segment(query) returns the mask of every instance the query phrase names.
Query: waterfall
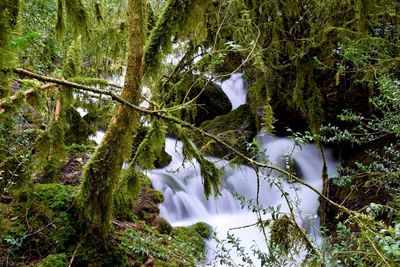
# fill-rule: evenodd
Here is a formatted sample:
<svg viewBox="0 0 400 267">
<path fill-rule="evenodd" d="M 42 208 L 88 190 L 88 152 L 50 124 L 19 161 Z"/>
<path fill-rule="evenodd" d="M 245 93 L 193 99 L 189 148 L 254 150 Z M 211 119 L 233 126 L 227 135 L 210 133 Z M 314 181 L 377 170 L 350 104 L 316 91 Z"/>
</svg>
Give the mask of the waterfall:
<svg viewBox="0 0 400 267">
<path fill-rule="evenodd" d="M 261 176 L 248 166 L 242 165 L 231 166 L 227 161 L 216 158 L 211 158 L 223 172 L 221 192 L 220 197 L 205 199 L 200 171 L 197 162 L 184 162 L 184 157 L 182 153 L 182 142 L 167 137 L 166 144 L 166 152 L 172 156 L 172 162 L 164 168 L 147 171 L 154 188 L 164 193 L 164 201 L 160 206 L 161 215 L 175 226 L 185 226 L 200 221 L 206 222 L 216 231 L 218 239 L 225 239 L 228 231 L 241 239 L 242 246 L 249 250 L 255 244 L 260 248 L 265 248 L 265 241 L 258 227 L 241 227 L 251 225 L 257 222 L 256 214 L 246 208 L 248 202 L 259 203 L 259 207 L 290 214 L 288 204 L 282 196 L 282 192 L 288 193 L 298 224 L 304 228 L 309 235 L 319 239 L 319 219 L 317 214 L 319 205 L 318 195 L 310 189 L 302 185 L 290 181 L 269 170 L 262 170 Z M 263 158 L 268 160 L 268 163 L 284 169 L 288 163 L 284 160 L 290 153 L 291 164 L 295 166 L 296 173 L 302 180 L 320 191 L 322 187 L 322 172 L 323 162 L 318 148 L 314 145 L 295 145 L 294 141 L 284 138 L 271 137 L 261 132 L 256 137 Z M 220 84 L 232 102 L 233 110 L 246 102 L 246 92 L 240 72 Z M 336 169 L 337 164 L 330 150 L 324 150 L 329 176 L 337 176 Z M 213 258 L 213 250 L 217 250 L 215 242 L 210 241 L 208 245 L 210 252 L 208 257 Z M 272 215 L 267 213 L 261 219 L 268 219 Z M 244 198 L 246 203 L 241 203 L 237 196 Z M 241 260 L 233 255 L 235 261 L 240 264 Z"/>
<path fill-rule="evenodd" d="M 307 230 L 307 233 L 318 238 L 318 232 L 319 222 L 317 214 L 319 203 L 317 194 L 305 186 L 277 177 L 276 173 L 264 169 L 264 174 L 258 178 L 256 172 L 246 165 L 230 166 L 227 161 L 215 158 L 211 158 L 223 171 L 221 197 L 206 199 L 201 181 L 199 166 L 196 162 L 190 162 L 183 163 L 182 143 L 171 138 L 167 138 L 166 145 L 166 152 L 172 156 L 172 162 L 165 168 L 147 171 L 147 175 L 151 178 L 154 188 L 164 193 L 164 202 L 160 207 L 161 215 L 175 226 L 182 225 L 189 225 L 199 221 L 205 222 L 212 226 L 218 234 L 218 238 L 223 239 L 229 229 L 254 224 L 257 220 L 255 214 L 248 210 L 241 208 L 241 204 L 236 195 L 243 196 L 246 200 L 256 204 L 257 196 L 257 179 L 259 179 L 259 203 L 262 208 L 275 207 L 280 207 L 279 212 L 289 214 L 289 208 L 276 184 L 279 184 L 281 189 L 289 194 L 289 197 L 293 202 L 295 212 L 298 217 L 298 224 Z M 294 142 L 286 138 L 274 138 L 260 133 L 257 137 L 260 146 L 268 156 L 269 163 L 284 168 L 285 158 L 290 151 L 292 160 L 297 167 L 296 170 L 304 181 L 321 191 L 322 183 L 321 176 L 323 163 L 316 145 L 295 146 Z M 231 231 L 242 240 L 241 244 L 248 248 L 256 242 L 260 247 L 264 246 L 262 236 L 257 227 L 249 227 L 239 230 Z M 325 154 L 328 170 L 331 175 L 336 175 L 336 162 L 330 151 L 326 149 Z M 215 245 L 211 241 L 210 248 L 215 250 Z M 263 219 L 269 218 L 268 213 Z"/>
<path fill-rule="evenodd" d="M 233 73 L 229 79 L 222 81 L 216 80 L 216 84 L 220 85 L 225 94 L 227 95 L 230 100 L 232 104 L 232 110 L 236 109 L 237 108 L 241 105 L 246 103 L 247 97 L 245 82 L 242 78 L 242 73 Z"/>
<path fill-rule="evenodd" d="M 288 214 L 290 209 L 282 196 L 282 192 L 287 192 L 293 204 L 298 224 L 304 228 L 309 235 L 318 239 L 319 219 L 317 215 L 319 204 L 318 195 L 308 188 L 297 183 L 290 181 L 269 170 L 262 170 L 262 175 L 258 176 L 255 170 L 245 165 L 231 166 L 227 161 L 216 158 L 210 158 L 223 172 L 221 192 L 220 197 L 207 199 L 204 194 L 200 170 L 197 161 L 185 162 L 182 152 L 182 143 L 172 138 L 166 138 L 166 152 L 173 158 L 169 165 L 161 169 L 147 170 L 146 174 L 150 177 L 154 188 L 164 193 L 164 201 L 160 206 L 161 216 L 165 218 L 174 226 L 186 226 L 201 221 L 208 223 L 215 230 L 218 239 L 225 239 L 228 231 L 241 239 L 241 245 L 249 250 L 255 244 L 265 253 L 265 242 L 258 227 L 241 227 L 251 225 L 258 221 L 255 214 L 246 208 L 246 203 L 242 203 L 238 200 L 238 196 L 243 197 L 247 202 L 258 203 L 261 208 L 266 208 Z M 321 176 L 323 163 L 319 149 L 314 145 L 307 145 L 297 146 L 291 139 L 272 137 L 260 132 L 256 137 L 261 155 L 272 165 L 285 169 L 287 163 L 285 159 L 289 154 L 296 173 L 302 180 L 318 190 L 322 189 L 322 180 Z M 219 83 L 231 101 L 234 109 L 246 102 L 246 94 L 245 83 L 240 72 L 232 75 L 229 79 Z M 324 150 L 325 157 L 329 176 L 337 176 L 336 168 L 337 163 L 330 150 Z M 208 241 L 209 259 L 213 258 L 213 252 L 217 249 L 215 241 Z M 97 132 L 96 137 L 91 137 L 99 143 L 104 135 L 104 132 Z M 261 219 L 268 219 L 272 215 L 267 213 Z M 238 264 L 241 260 L 233 255 Z M 259 266 L 254 259 L 255 266 Z"/>
</svg>

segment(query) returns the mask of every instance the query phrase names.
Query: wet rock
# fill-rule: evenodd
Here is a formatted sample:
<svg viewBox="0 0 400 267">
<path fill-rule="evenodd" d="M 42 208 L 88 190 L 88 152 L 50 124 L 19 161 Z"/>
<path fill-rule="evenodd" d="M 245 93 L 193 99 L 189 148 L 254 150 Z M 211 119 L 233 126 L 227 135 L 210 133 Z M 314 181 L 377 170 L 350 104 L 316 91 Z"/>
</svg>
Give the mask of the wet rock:
<svg viewBox="0 0 400 267">
<path fill-rule="evenodd" d="M 232 104 L 220 86 L 208 81 L 204 78 L 200 78 L 196 84 L 192 87 L 190 89 L 188 96 L 190 100 L 195 99 L 195 103 L 197 107 L 196 113 L 192 122 L 196 125 L 200 125 L 203 121 L 211 120 L 220 115 L 226 114 L 230 112 L 232 108 Z"/>
</svg>

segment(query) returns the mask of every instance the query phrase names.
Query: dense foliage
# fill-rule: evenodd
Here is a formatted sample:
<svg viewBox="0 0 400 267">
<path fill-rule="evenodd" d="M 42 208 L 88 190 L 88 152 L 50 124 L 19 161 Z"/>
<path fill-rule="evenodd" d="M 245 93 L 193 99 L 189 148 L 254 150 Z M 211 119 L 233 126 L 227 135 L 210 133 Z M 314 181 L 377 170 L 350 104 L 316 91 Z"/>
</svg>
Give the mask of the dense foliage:
<svg viewBox="0 0 400 267">
<path fill-rule="evenodd" d="M 263 210 L 257 205 L 249 204 L 258 215 L 262 212 L 274 214 L 272 221 L 257 221 L 267 241 L 267 251 L 255 248 L 254 253 L 264 266 L 297 264 L 300 258 L 295 255 L 305 253 L 304 264 L 338 266 L 368 265 L 397 266 L 400 258 L 400 171 L 400 96 L 399 57 L 400 43 L 399 2 L 392 0 L 306 0 L 229 0 L 221 1 L 177 0 L 153 1 L 137 0 L 47 0 L 17 1 L 4 0 L 0 4 L 0 265 L 19 263 L 43 266 L 64 266 L 69 263 L 106 265 L 117 260 L 120 265 L 160 264 L 197 265 L 203 255 L 204 239 L 209 236 L 208 228 L 200 224 L 188 229 L 173 229 L 156 215 L 158 210 L 146 213 L 140 203 L 146 196 L 157 204 L 163 200 L 136 166 L 151 168 L 163 161 L 165 135 L 169 134 L 183 141 L 185 159 L 199 161 L 206 197 L 219 195 L 221 172 L 205 154 L 214 154 L 254 167 L 261 176 L 268 167 L 281 173 L 284 177 L 300 183 L 288 156 L 286 169 L 273 167 L 260 155 L 259 146 L 250 139 L 262 128 L 268 133 L 285 134 L 287 127 L 303 132 L 293 134 L 296 142 L 313 140 L 320 146 L 326 144 L 336 148 L 342 162 L 340 177 L 328 181 L 323 170 L 324 189 L 320 194 L 323 242 L 313 242 L 296 222 L 295 214 L 282 214 L 276 210 Z M 202 92 L 217 90 L 210 84 L 240 70 L 249 84 L 248 105 L 215 119 L 210 115 L 201 98 Z M 233 244 L 247 265 L 254 264 L 234 236 L 228 236 L 226 243 Z M 98 129 L 107 129 L 104 140 L 97 148 L 89 138 Z M 220 263 L 234 265 L 221 240 Z M 130 169 L 120 172 L 123 161 L 130 161 Z M 184 251 L 178 250 L 188 242 L 195 246 Z M 23 251 L 32 247 L 39 251 L 28 255 Z M 72 165 L 79 166 L 77 171 L 69 172 Z M 288 205 L 296 205 L 293 200 L 287 199 Z M 244 121 L 251 126 L 241 127 Z"/>
</svg>

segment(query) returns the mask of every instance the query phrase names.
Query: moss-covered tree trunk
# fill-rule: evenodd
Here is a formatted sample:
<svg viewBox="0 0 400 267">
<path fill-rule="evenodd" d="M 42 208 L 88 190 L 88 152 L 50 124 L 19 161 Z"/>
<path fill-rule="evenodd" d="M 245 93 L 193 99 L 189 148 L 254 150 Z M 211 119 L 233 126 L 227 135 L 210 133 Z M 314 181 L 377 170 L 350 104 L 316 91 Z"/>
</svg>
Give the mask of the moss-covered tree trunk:
<svg viewBox="0 0 400 267">
<path fill-rule="evenodd" d="M 0 3 L 0 98 L 8 97 L 10 90 L 10 77 L 12 73 L 12 70 L 15 59 L 15 55 L 11 49 L 11 36 L 17 24 L 19 11 L 19 0 L 2 0 Z"/>
<path fill-rule="evenodd" d="M 130 142 L 132 134 L 137 128 L 139 119 L 137 114 L 128 107 L 120 105 L 116 113 L 110 122 L 103 140 L 84 170 L 80 194 L 80 202 L 84 221 L 89 228 L 90 232 L 106 237 L 109 232 L 112 216 L 112 210 L 113 196 L 123 162 L 124 154 L 124 150 L 130 147 Z M 143 71 L 143 51 L 145 39 L 146 21 L 146 0 L 128 0 L 128 15 L 127 17 L 129 33 L 128 40 L 128 61 L 124 87 L 122 91 L 122 97 L 129 102 L 137 104 L 140 98 L 140 88 Z"/>
</svg>

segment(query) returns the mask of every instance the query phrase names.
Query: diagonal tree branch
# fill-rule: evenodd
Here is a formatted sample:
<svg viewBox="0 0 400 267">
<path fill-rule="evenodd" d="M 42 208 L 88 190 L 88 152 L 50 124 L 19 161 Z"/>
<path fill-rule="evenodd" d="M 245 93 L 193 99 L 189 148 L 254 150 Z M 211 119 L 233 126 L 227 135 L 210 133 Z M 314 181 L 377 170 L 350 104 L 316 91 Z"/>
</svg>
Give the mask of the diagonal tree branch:
<svg viewBox="0 0 400 267">
<path fill-rule="evenodd" d="M 5 110 L 5 106 L 6 106 L 22 98 L 24 98 L 35 93 L 36 92 L 40 90 L 43 90 L 51 88 L 57 87 L 57 83 L 47 83 L 49 84 L 45 84 L 38 88 L 31 88 L 27 90 L 26 90 L 21 94 L 16 94 L 12 96 L 5 98 L 1 99 L 0 104 L 0 114 L 2 114 Z"/>
<path fill-rule="evenodd" d="M 37 74 L 23 69 L 18 68 L 13 71 L 19 75 L 24 75 L 46 82 L 54 83 L 98 94 L 106 95 L 110 96 L 114 100 L 122 104 L 127 106 L 140 113 L 152 116 L 171 122 L 176 123 L 201 135 L 209 138 L 213 140 L 218 144 L 226 148 L 244 160 L 247 164 L 261 168 L 265 168 L 276 171 L 288 177 L 290 177 L 298 183 L 312 190 L 320 197 L 330 204 L 347 213 L 353 215 L 357 215 L 358 213 L 343 206 L 333 201 L 312 186 L 308 184 L 298 177 L 287 171 L 275 166 L 252 159 L 227 143 L 221 140 L 217 137 L 189 123 L 169 114 L 167 110 L 150 110 L 133 104 L 117 95 L 113 92 L 99 89 L 93 87 L 54 78 Z"/>
</svg>

